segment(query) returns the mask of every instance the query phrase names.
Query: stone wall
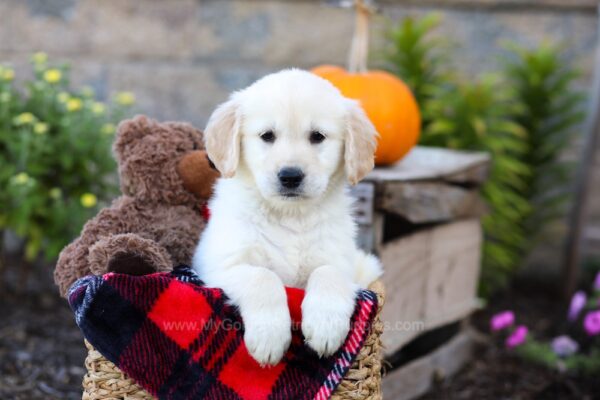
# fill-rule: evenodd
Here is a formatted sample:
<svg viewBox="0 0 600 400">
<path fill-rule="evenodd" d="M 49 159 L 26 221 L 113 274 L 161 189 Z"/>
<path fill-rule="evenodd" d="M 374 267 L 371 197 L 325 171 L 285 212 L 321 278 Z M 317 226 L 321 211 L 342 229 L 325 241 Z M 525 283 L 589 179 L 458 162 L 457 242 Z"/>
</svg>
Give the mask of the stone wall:
<svg viewBox="0 0 600 400">
<path fill-rule="evenodd" d="M 41 50 L 49 53 L 52 59 L 69 61 L 73 65 L 74 83 L 92 85 L 103 99 L 120 90 L 132 90 L 138 98 L 138 110 L 161 119 L 187 120 L 202 128 L 213 108 L 233 90 L 243 87 L 264 74 L 290 66 L 307 68 L 322 63 L 344 64 L 353 26 L 353 16 L 349 10 L 332 7 L 324 1 L 310 0 L 251 1 L 239 0 L 0 0 L 0 62 L 12 64 L 21 75 L 32 52 Z M 372 28 L 374 47 L 379 45 L 387 19 L 397 20 L 407 15 L 422 15 L 434 11 L 443 13 L 445 17 L 439 31 L 456 44 L 455 61 L 467 75 L 494 70 L 506 54 L 500 44 L 505 39 L 532 46 L 548 40 L 565 43 L 568 54 L 584 73 L 579 85 L 584 88 L 589 86 L 597 40 L 597 19 L 593 0 L 398 0 L 379 2 L 384 16 L 375 19 Z M 593 218 L 600 221 L 600 188 L 593 192 Z M 600 173 L 596 173 L 595 186 L 600 187 Z"/>
<path fill-rule="evenodd" d="M 70 61 L 73 66 L 75 84 L 91 84 L 103 98 L 118 90 L 130 90 L 136 93 L 140 111 L 162 118 L 189 120 L 202 127 L 213 107 L 231 91 L 244 86 L 266 73 L 291 66 L 308 68 L 320 63 L 345 63 L 354 18 L 349 10 L 332 7 L 321 1 L 176 0 L 0 0 L 0 60 L 23 68 L 32 52 L 43 49 L 54 59 Z M 471 7 L 464 7 L 465 1 L 441 0 L 428 6 L 404 5 L 402 1 L 381 2 L 384 15 L 394 21 L 406 15 L 419 15 L 434 11 L 446 14 L 440 31 L 456 43 L 455 59 L 467 73 L 492 70 L 504 53 L 500 45 L 501 40 L 514 40 L 527 45 L 534 45 L 546 39 L 565 42 L 569 53 L 584 71 L 586 82 L 589 77 L 596 40 L 596 18 L 593 10 L 579 7 L 522 9 L 516 6 L 496 9 L 482 6 L 489 0 L 470 1 Z M 375 47 L 386 21 L 380 16 L 372 26 Z"/>
</svg>

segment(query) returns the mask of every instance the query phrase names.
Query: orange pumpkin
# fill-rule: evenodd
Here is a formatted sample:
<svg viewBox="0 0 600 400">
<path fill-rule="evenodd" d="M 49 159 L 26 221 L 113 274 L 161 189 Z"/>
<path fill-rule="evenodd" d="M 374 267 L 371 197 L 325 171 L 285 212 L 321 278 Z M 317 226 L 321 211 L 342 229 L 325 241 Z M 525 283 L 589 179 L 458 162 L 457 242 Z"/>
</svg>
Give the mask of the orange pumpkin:
<svg viewBox="0 0 600 400">
<path fill-rule="evenodd" d="M 418 106 L 410 90 L 400 79 L 386 72 L 373 70 L 362 73 L 350 73 L 340 67 L 329 65 L 323 65 L 313 69 L 312 72 L 326 79 L 339 89 L 344 96 L 361 101 L 361 105 L 379 133 L 378 143 L 375 155 L 375 164 L 380 165 L 388 165 L 394 163 L 400 159 L 413 147 L 417 144 L 420 134 L 421 120 Z"/>
<path fill-rule="evenodd" d="M 324 65 L 314 68 L 312 72 L 328 80 L 335 86 L 347 97 L 359 100 L 364 110 L 379 133 L 378 144 L 375 154 L 375 164 L 380 165 L 388 165 L 394 163 L 404 156 L 418 141 L 420 133 L 421 121 L 419 109 L 415 99 L 408 87 L 399 79 L 393 75 L 383 71 L 370 71 L 367 67 L 369 24 L 369 19 L 374 10 L 363 0 L 353 0 L 356 12 L 356 23 L 349 56 L 349 66 L 348 71 L 340 67 L 331 65 Z"/>
</svg>

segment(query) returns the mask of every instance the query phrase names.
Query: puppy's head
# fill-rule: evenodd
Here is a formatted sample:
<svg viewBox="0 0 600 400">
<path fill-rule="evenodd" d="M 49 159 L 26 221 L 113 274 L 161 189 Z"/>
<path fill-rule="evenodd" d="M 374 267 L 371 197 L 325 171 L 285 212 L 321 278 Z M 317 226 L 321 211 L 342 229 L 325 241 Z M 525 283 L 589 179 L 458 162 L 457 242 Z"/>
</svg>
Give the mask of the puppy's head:
<svg viewBox="0 0 600 400">
<path fill-rule="evenodd" d="M 325 193 L 333 177 L 344 173 L 350 183 L 355 184 L 373 168 L 377 132 L 357 102 L 346 98 L 329 82 L 308 72 L 299 70 L 285 70 L 278 73 L 266 76 L 244 90 L 234 93 L 227 102 L 220 105 L 211 116 L 205 131 L 206 148 L 210 158 L 224 177 L 232 177 L 238 172 L 241 177 L 253 179 L 262 196 L 268 200 L 290 200 L 317 199 Z"/>
</svg>

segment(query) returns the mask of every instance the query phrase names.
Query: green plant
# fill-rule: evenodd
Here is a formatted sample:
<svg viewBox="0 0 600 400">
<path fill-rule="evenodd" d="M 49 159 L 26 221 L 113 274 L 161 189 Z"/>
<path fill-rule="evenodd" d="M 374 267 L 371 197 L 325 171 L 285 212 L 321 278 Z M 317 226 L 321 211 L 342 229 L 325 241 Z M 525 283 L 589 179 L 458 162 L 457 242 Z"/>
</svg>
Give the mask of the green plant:
<svg viewBox="0 0 600 400">
<path fill-rule="evenodd" d="M 553 369 L 565 370 L 586 375 L 593 375 L 600 372 L 600 350 L 596 348 L 590 350 L 588 354 L 575 354 L 564 359 L 554 353 L 549 343 L 542 342 L 532 338 L 521 346 L 517 348 L 516 353 L 526 361 Z"/>
<path fill-rule="evenodd" d="M 34 79 L 23 82 L 23 90 L 17 90 L 14 80 L 15 76 L 14 70 L 5 66 L 0 66 L 0 188 L 0 230 L 10 229 L 25 240 L 24 256 L 27 261 L 33 261 L 42 250 L 48 260 L 54 258 L 66 243 L 78 234 L 84 222 L 97 211 L 98 204 L 107 200 L 115 193 L 115 165 L 110 153 L 110 147 L 115 129 L 115 122 L 123 117 L 135 99 L 131 93 L 119 93 L 114 104 L 106 105 L 96 100 L 90 87 L 74 92 L 69 86 L 69 69 L 67 65 L 49 66 L 45 53 L 36 53 L 32 59 Z"/>
<path fill-rule="evenodd" d="M 510 93 L 496 76 L 488 75 L 473 81 L 448 84 L 438 89 L 431 99 L 423 105 L 431 119 L 423 134 L 428 140 L 428 144 L 455 149 L 463 149 L 485 151 L 493 155 L 489 178 L 482 190 L 482 194 L 489 207 L 489 213 L 483 217 L 483 225 L 486 235 L 483 250 L 482 290 L 488 291 L 503 284 L 506 278 L 518 263 L 526 238 L 521 225 L 521 220 L 530 210 L 530 205 L 521 194 L 530 171 L 529 167 L 521 161 L 526 150 L 525 139 L 526 133 L 522 127 L 511 119 L 519 107 L 513 100 Z"/>
<path fill-rule="evenodd" d="M 432 37 L 432 31 L 439 25 L 440 18 L 431 16 L 420 20 L 407 18 L 391 31 L 392 45 L 388 50 L 386 59 L 390 70 L 399 74 L 417 92 L 423 116 L 423 131 L 420 144 L 448 148 L 487 151 L 494 157 L 489 179 L 482 191 L 490 209 L 489 213 L 483 220 L 486 237 L 483 250 L 482 291 L 487 292 L 503 284 L 518 263 L 526 239 L 520 223 L 524 215 L 529 212 L 529 204 L 521 194 L 525 184 L 525 177 L 530 174 L 528 166 L 521 161 L 526 150 L 524 129 L 512 119 L 519 111 L 519 107 L 498 76 L 489 75 L 476 79 L 461 80 L 458 74 L 452 69 L 443 48 L 443 42 Z"/>
<path fill-rule="evenodd" d="M 560 48 L 549 44 L 544 44 L 536 49 L 530 50 L 511 44 L 507 44 L 514 57 L 505 63 L 504 72 L 508 83 L 515 91 L 514 95 L 521 104 L 521 111 L 514 115 L 514 120 L 526 130 L 526 148 L 522 160 L 530 167 L 531 173 L 525 179 L 522 194 L 531 204 L 530 211 L 525 215 L 522 224 L 525 233 L 531 243 L 548 223 L 565 215 L 565 203 L 568 198 L 566 191 L 570 177 L 571 165 L 560 158 L 562 153 L 568 146 L 584 116 L 581 108 L 583 95 L 573 90 L 572 85 L 578 74 L 562 56 Z"/>
<path fill-rule="evenodd" d="M 431 14 L 420 19 L 408 17 L 403 20 L 398 25 L 390 27 L 387 32 L 387 45 L 381 57 L 386 63 L 389 70 L 403 79 L 411 89 L 418 103 L 422 104 L 429 99 L 436 88 L 445 84 L 449 78 L 449 70 L 445 69 L 447 65 L 446 41 L 432 35 L 433 31 L 438 27 L 441 21 L 441 14 Z M 427 125 L 428 121 L 423 115 L 423 126 Z"/>
<path fill-rule="evenodd" d="M 600 314 L 599 306 L 600 294 L 600 273 L 598 273 L 593 281 L 592 289 L 589 295 L 583 290 L 576 292 L 572 298 L 567 315 L 566 331 L 550 341 L 533 337 L 525 325 L 515 325 L 516 316 L 511 309 L 494 314 L 490 320 L 490 329 L 496 338 L 504 337 L 504 346 L 529 362 L 555 369 L 593 376 L 600 372 Z M 548 314 L 542 317 L 549 318 Z"/>
<path fill-rule="evenodd" d="M 581 97 L 569 88 L 576 75 L 568 65 L 562 61 L 558 48 L 545 45 L 534 51 L 513 47 L 514 58 L 499 75 L 464 79 L 453 68 L 447 53 L 446 41 L 435 37 L 433 32 L 441 20 L 438 16 L 431 15 L 421 19 L 406 18 L 390 30 L 388 44 L 383 57 L 389 70 L 399 75 L 413 90 L 421 108 L 423 117 L 423 129 L 420 144 L 458 149 L 488 151 L 492 156 L 492 167 L 489 179 L 482 191 L 491 211 L 483 220 L 486 237 L 483 252 L 482 291 L 488 292 L 502 285 L 521 262 L 532 241 L 545 223 L 563 212 L 564 193 L 557 190 L 567 179 L 569 170 L 565 164 L 558 162 L 561 151 L 566 147 L 573 129 L 580 120 L 579 104 Z"/>
</svg>

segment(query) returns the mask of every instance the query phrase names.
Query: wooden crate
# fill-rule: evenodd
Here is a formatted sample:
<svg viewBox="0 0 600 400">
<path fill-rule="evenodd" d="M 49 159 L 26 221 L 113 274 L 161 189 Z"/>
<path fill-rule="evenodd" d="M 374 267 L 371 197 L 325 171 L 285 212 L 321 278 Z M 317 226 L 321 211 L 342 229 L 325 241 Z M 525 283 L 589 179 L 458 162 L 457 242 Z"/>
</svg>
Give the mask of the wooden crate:
<svg viewBox="0 0 600 400">
<path fill-rule="evenodd" d="M 409 400 L 414 399 L 426 393 L 436 381 L 449 377 L 460 371 L 464 364 L 471 359 L 476 352 L 478 346 L 474 331 L 466 327 L 444 345 L 396 370 L 388 371 L 384 378 L 382 386 L 384 399 L 403 400 Z"/>
<path fill-rule="evenodd" d="M 410 341 L 431 330 L 464 319 L 477 307 L 476 289 L 480 271 L 482 236 L 480 217 L 487 211 L 479 191 L 489 172 L 490 158 L 484 153 L 461 152 L 442 149 L 417 147 L 408 156 L 392 167 L 375 169 L 367 178 L 353 189 L 353 195 L 358 198 L 356 214 L 360 229 L 359 242 L 362 247 L 378 254 L 385 268 L 383 280 L 386 286 L 386 304 L 383 311 L 383 319 L 386 325 L 383 337 L 386 356 L 391 357 Z M 433 368 L 432 363 L 422 361 L 420 365 L 428 365 Z"/>
</svg>

